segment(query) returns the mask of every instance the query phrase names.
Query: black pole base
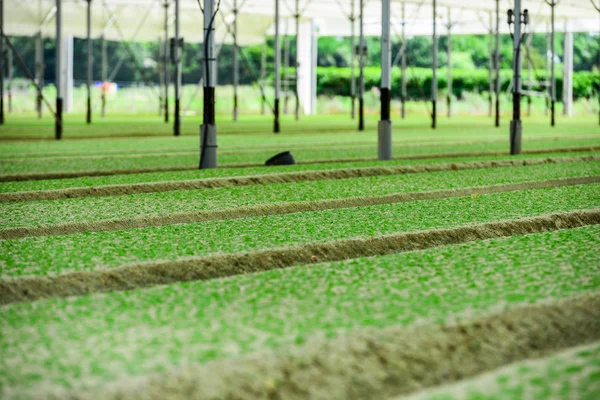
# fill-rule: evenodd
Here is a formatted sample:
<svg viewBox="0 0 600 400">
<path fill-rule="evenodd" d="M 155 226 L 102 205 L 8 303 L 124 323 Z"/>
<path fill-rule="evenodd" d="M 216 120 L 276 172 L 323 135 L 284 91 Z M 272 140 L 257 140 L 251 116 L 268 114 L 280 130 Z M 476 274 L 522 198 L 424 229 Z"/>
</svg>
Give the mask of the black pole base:
<svg viewBox="0 0 600 400">
<path fill-rule="evenodd" d="M 165 106 L 164 122 L 167 123 L 169 122 L 169 103 L 167 98 L 166 97 L 164 108 Z"/>
<path fill-rule="evenodd" d="M 279 108 L 280 101 L 279 99 L 275 99 L 274 106 L 274 128 L 273 132 L 276 133 L 280 133 L 280 106 Z"/>
<path fill-rule="evenodd" d="M 4 110 L 4 105 L 3 94 L 0 98 L 0 125 L 2 125 L 5 123 Z"/>
<path fill-rule="evenodd" d="M 351 119 L 354 120 L 355 118 L 356 111 L 355 106 L 355 100 L 356 100 L 355 96 L 351 96 Z"/>
<path fill-rule="evenodd" d="M 405 103 L 406 101 L 404 97 L 402 97 L 401 100 L 401 118 L 404 119 L 405 119 L 406 115 L 406 110 Z"/>
<path fill-rule="evenodd" d="M 91 103 L 91 99 L 88 95 L 87 102 L 87 111 L 86 120 L 87 124 L 91 124 L 92 120 L 92 110 Z"/>
<path fill-rule="evenodd" d="M 62 140 L 63 126 L 62 116 L 63 112 L 63 99 L 61 98 L 57 98 L 56 101 L 56 107 L 55 128 L 55 139 L 57 140 Z"/>
<path fill-rule="evenodd" d="M 495 127 L 500 127 L 500 103 L 498 98 L 496 98 L 495 107 Z"/>
<path fill-rule="evenodd" d="M 42 117 L 42 108 L 43 110 L 42 103 L 42 98 L 41 94 L 38 94 L 36 98 L 36 110 L 38 114 L 38 119 L 41 119 Z"/>
<path fill-rule="evenodd" d="M 381 104 L 381 120 L 384 121 L 389 121 L 390 119 L 390 112 L 391 96 L 391 92 L 389 88 L 381 88 L 380 100 Z"/>
<path fill-rule="evenodd" d="M 510 124 L 510 154 L 513 155 L 521 154 L 522 148 L 522 122 L 519 120 L 512 120 Z"/>
<path fill-rule="evenodd" d="M 451 96 L 448 95 L 447 98 L 447 117 L 450 118 L 451 116 L 451 109 L 452 103 Z"/>
<path fill-rule="evenodd" d="M 237 94 L 235 94 L 233 100 L 233 120 L 234 122 L 238 120 L 238 98 Z"/>
<path fill-rule="evenodd" d="M 436 129 L 437 125 L 437 106 L 436 108 L 437 103 L 436 100 L 432 100 L 432 115 L 431 113 L 432 122 L 431 127 L 432 129 Z"/>
<path fill-rule="evenodd" d="M 361 96 L 361 98 L 359 98 L 359 119 L 358 130 L 360 131 L 364 131 L 365 124 L 364 123 L 364 100 Z"/>
<path fill-rule="evenodd" d="M 181 132 L 180 108 L 180 100 L 176 98 L 175 102 L 174 119 L 174 136 L 180 136 Z"/>
<path fill-rule="evenodd" d="M 551 126 L 554 127 L 555 125 L 555 102 L 553 99 L 551 102 Z"/>
</svg>

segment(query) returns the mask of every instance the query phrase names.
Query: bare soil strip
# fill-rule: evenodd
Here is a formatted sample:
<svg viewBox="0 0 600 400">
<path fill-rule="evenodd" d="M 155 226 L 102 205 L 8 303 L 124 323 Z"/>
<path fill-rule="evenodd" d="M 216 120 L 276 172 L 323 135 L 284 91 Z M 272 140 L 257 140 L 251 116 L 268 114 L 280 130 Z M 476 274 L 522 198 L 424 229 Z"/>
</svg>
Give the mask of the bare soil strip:
<svg viewBox="0 0 600 400">
<path fill-rule="evenodd" d="M 130 229 L 177 224 L 236 219 L 247 217 L 288 214 L 343 208 L 357 207 L 446 198 L 548 188 L 600 183 L 600 176 L 588 176 L 590 177 L 567 178 L 506 184 L 501 184 L 478 187 L 470 187 L 454 189 L 392 194 L 380 196 L 365 196 L 350 198 L 300 202 L 279 203 L 215 210 L 144 216 L 143 217 L 83 222 L 77 222 L 35 227 L 24 227 L 5 229 L 0 230 L 0 240 L 55 235 L 65 235 L 84 232 L 91 232 Z"/>
<path fill-rule="evenodd" d="M 247 253 L 185 258 L 173 261 L 162 261 L 134 264 L 120 268 L 92 271 L 75 272 L 51 277 L 40 277 L 22 278 L 0 281 L 0 304 L 30 301 L 51 297 L 63 297 L 93 293 L 128 290 L 162 284 L 188 281 L 205 280 L 290 267 L 296 265 L 327 261 L 336 261 L 361 257 L 390 254 L 487 239 L 573 228 L 589 225 L 600 224 L 600 208 L 562 213 L 548 214 L 524 219 L 500 221 L 454 228 L 402 233 L 377 237 L 340 240 L 327 243 L 309 244 Z"/>
<path fill-rule="evenodd" d="M 560 163 L 594 161 L 600 160 L 600 155 L 556 157 L 485 161 L 468 161 L 452 163 L 442 163 L 411 165 L 405 165 L 390 167 L 364 167 L 306 171 L 232 177 L 140 183 L 68 188 L 50 190 L 4 193 L 0 193 L 0 202 L 18 202 L 65 199 L 74 198 L 111 196 L 163 192 L 182 190 L 193 190 L 225 187 L 283 183 L 379 176 L 416 173 L 493 168 Z"/>
<path fill-rule="evenodd" d="M 0 182 L 7 182 L 74 178 L 131 174 L 196 170 L 197 166 L 185 166 L 183 167 L 162 167 L 104 170 L 74 171 L 45 172 L 6 174 L 0 174 Z M 488 156 L 505 156 L 509 154 L 505 152 L 495 152 L 490 152 L 439 153 L 433 154 L 425 154 L 402 156 L 392 158 L 395 160 L 415 160 L 445 158 L 454 158 Z M 522 154 L 539 154 L 552 153 L 585 152 L 596 151 L 600 150 L 600 146 L 586 146 L 582 147 L 556 148 L 524 150 Z M 374 161 L 378 159 L 371 157 L 363 157 L 359 158 L 337 159 L 302 161 L 298 161 L 297 164 L 305 165 L 347 162 Z M 220 167 L 233 168 L 239 168 L 264 166 L 264 163 L 234 163 L 232 164 L 224 164 Z"/>
<path fill-rule="evenodd" d="M 378 330 L 374 328 L 354 331 L 333 339 L 319 339 L 300 346 L 291 346 L 275 351 L 264 351 L 233 359 L 218 360 L 201 365 L 189 365 L 137 380 L 126 379 L 93 391 L 73 391 L 64 398 L 77 399 L 197 399 L 265 400 L 282 399 L 379 399 L 406 394 L 437 385 L 452 383 L 512 363 L 530 358 L 541 357 L 560 350 L 597 341 L 600 337 L 600 293 L 591 293 L 581 296 L 520 306 L 460 323 L 417 328 L 391 327 Z"/>
</svg>

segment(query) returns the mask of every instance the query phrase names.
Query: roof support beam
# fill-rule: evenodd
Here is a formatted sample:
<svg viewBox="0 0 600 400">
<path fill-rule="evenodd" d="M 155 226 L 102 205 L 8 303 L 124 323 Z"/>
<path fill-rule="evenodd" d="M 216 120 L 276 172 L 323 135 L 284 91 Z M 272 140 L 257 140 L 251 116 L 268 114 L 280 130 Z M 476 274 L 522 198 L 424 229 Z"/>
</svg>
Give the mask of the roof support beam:
<svg viewBox="0 0 600 400">
<path fill-rule="evenodd" d="M 355 24 L 356 20 L 355 9 L 355 0 L 351 0 L 351 11 L 349 16 L 349 20 L 351 25 L 351 57 L 350 62 L 351 84 L 350 92 L 351 102 L 351 119 L 355 120 L 356 109 L 355 111 L 356 89 L 356 79 L 355 75 L 356 55 L 356 50 L 355 52 L 356 45 Z"/>
<path fill-rule="evenodd" d="M 279 121 L 280 113 L 280 92 L 281 80 L 280 71 L 281 55 L 279 27 L 280 23 L 280 13 L 279 6 L 280 0 L 275 0 L 275 35 L 274 42 L 275 58 L 274 63 L 275 61 L 274 71 L 275 75 L 274 80 L 275 89 L 274 112 L 274 133 L 280 133 L 280 119 Z"/>
<path fill-rule="evenodd" d="M 237 39 L 238 31 L 238 14 L 239 10 L 238 7 L 237 0 L 233 0 L 233 12 L 234 18 L 232 22 L 233 40 L 233 45 L 234 49 L 233 54 L 233 120 L 234 122 L 238 120 L 238 92 L 239 78 L 238 43 Z"/>
<path fill-rule="evenodd" d="M 87 91 L 87 111 L 86 120 L 87 124 L 91 124 L 92 120 L 92 114 L 91 93 L 93 69 L 93 49 L 91 35 L 91 8 L 92 0 L 87 0 L 87 19 L 86 23 L 87 33 L 87 81 L 86 85 Z"/>
<path fill-rule="evenodd" d="M 358 89 L 359 91 L 358 95 L 359 99 L 359 118 L 358 131 L 364 131 L 364 91 L 365 87 L 364 78 L 364 73 L 365 55 L 366 49 L 364 35 L 364 0 L 359 0 L 359 46 L 358 50 L 359 62 L 359 85 Z M 357 51 L 354 48 L 353 51 Z"/>
<path fill-rule="evenodd" d="M 174 0 L 175 26 L 173 52 L 175 67 L 175 80 L 174 84 L 175 92 L 174 126 L 174 136 L 179 136 L 181 132 L 180 105 L 182 78 L 182 51 L 183 43 L 180 37 L 180 0 Z"/>
<path fill-rule="evenodd" d="M 62 0 L 56 0 L 56 20 L 55 18 L 56 28 L 55 63 L 56 108 L 55 125 L 55 139 L 58 140 L 62 139 L 63 125 L 62 117 L 63 111 L 63 93 L 62 70 L 63 55 L 62 48 L 63 43 L 62 30 Z"/>
<path fill-rule="evenodd" d="M 201 141 L 200 162 L 200 169 L 217 168 L 217 129 L 215 119 L 215 102 L 216 62 L 214 41 L 215 37 L 215 31 L 214 26 L 216 14 L 218 9 L 215 10 L 214 0 L 204 0 L 204 54 L 205 74 L 203 108 L 203 123 L 200 130 Z"/>
<path fill-rule="evenodd" d="M 164 48 L 163 58 L 164 88 L 164 122 L 167 123 L 169 122 L 169 102 L 168 98 L 169 92 L 169 85 L 170 81 L 169 76 L 169 29 L 169 16 L 168 14 L 169 4 L 168 0 L 165 0 L 164 5 L 164 40 L 163 44 Z"/>
<path fill-rule="evenodd" d="M 434 130 L 436 128 L 436 124 L 437 110 L 436 111 L 437 95 L 438 86 L 437 83 L 437 66 L 438 40 L 436 27 L 437 9 L 437 1 L 433 0 L 433 18 L 432 25 L 433 23 L 432 46 L 432 76 L 431 99 L 432 105 L 431 120 L 432 118 L 431 126 Z"/>
<path fill-rule="evenodd" d="M 391 90 L 391 46 L 390 23 L 390 0 L 382 0 L 382 24 L 381 47 L 381 87 L 380 91 L 381 113 L 381 118 L 378 124 L 378 160 L 392 160 L 392 124 L 390 116 Z"/>
</svg>

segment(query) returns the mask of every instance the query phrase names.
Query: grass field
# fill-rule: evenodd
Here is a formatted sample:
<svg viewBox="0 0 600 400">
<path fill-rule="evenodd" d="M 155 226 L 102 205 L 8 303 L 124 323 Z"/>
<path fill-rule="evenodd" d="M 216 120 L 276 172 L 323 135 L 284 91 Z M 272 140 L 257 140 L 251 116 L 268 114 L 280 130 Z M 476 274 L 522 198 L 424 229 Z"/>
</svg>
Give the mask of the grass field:
<svg viewBox="0 0 600 400">
<path fill-rule="evenodd" d="M 356 133 L 353 122 L 342 116 L 306 118 L 297 123 L 286 118 L 280 135 L 270 133 L 272 120 L 256 117 L 219 124 L 219 162 L 225 168 L 198 171 L 198 119 L 185 118 L 183 137 L 170 137 L 170 127 L 153 117 L 118 117 L 86 126 L 78 114 L 67 119 L 64 141 L 52 141 L 50 121 L 12 116 L 0 135 L 0 397 L 12 399 L 44 398 L 105 399 L 318 399 L 513 399 L 594 399 L 600 397 L 600 134 L 595 118 L 561 119 L 554 129 L 542 118 L 524 121 L 524 155 L 509 156 L 506 128 L 497 129 L 484 117 L 441 119 L 439 130 L 426 129 L 426 118 L 416 117 L 394 123 L 394 161 L 377 162 L 375 120 L 369 120 L 366 132 Z M 290 149 L 300 164 L 282 167 L 261 167 L 266 157 Z"/>
</svg>

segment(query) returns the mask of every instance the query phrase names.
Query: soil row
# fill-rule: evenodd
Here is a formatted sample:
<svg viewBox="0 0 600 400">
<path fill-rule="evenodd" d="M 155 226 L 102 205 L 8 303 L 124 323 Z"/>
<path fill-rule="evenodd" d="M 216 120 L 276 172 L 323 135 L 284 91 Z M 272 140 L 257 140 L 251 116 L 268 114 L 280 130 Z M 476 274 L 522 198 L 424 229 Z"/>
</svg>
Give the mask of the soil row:
<svg viewBox="0 0 600 400">
<path fill-rule="evenodd" d="M 508 236 L 528 234 L 600 224 L 600 208 L 542 215 L 536 217 L 487 223 L 453 228 L 401 233 L 377 237 L 342 240 L 319 244 L 309 244 L 247 253 L 188 258 L 171 261 L 157 261 L 104 270 L 75 272 L 49 277 L 18 278 L 0 281 L 0 304 L 28 301 L 51 297 L 61 297 L 93 293 L 128 290 L 162 284 L 189 281 L 204 280 L 290 267 L 296 265 L 328 261 L 336 261 L 361 257 L 383 255 Z"/>
</svg>

